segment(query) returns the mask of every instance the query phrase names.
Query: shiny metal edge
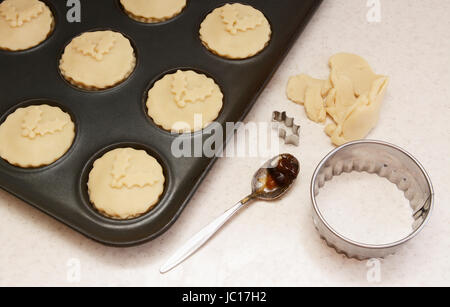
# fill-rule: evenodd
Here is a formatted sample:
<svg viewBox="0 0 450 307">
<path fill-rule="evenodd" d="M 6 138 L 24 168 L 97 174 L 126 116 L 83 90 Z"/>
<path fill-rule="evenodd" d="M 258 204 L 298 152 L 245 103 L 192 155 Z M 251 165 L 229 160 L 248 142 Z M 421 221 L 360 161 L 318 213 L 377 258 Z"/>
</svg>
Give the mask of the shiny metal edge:
<svg viewBox="0 0 450 307">
<path fill-rule="evenodd" d="M 395 253 L 405 244 L 418 235 L 428 222 L 434 207 L 434 190 L 429 176 L 421 163 L 408 152 L 397 146 L 386 142 L 374 140 L 364 140 L 347 143 L 330 152 L 318 165 L 311 180 L 310 192 L 313 209 L 313 221 L 318 232 L 321 238 L 326 242 L 328 246 L 333 248 L 340 254 L 342 254 L 349 258 L 360 260 L 364 260 L 372 258 L 384 258 Z M 417 169 L 423 176 L 426 182 L 428 196 L 418 212 L 423 211 L 419 217 L 424 217 L 422 220 L 409 235 L 401 240 L 392 243 L 379 245 L 366 244 L 354 241 L 345 237 L 340 234 L 330 226 L 321 213 L 318 205 L 316 201 L 316 186 L 319 190 L 318 184 L 319 176 L 331 158 L 335 157 L 337 153 L 341 152 L 356 145 L 361 146 L 379 145 L 380 148 L 384 146 L 394 150 L 405 159 L 410 159 L 414 164 Z M 384 177 L 393 182 L 393 179 L 388 176 L 380 174 L 380 172 L 375 169 L 367 172 L 371 173 L 375 173 L 382 177 Z M 356 169 L 353 164 L 350 170 L 346 170 L 347 172 L 360 171 L 368 171 L 363 169 Z M 325 179 L 326 182 L 336 175 L 332 174 L 331 178 Z M 400 190 L 402 188 L 397 184 Z"/>
</svg>

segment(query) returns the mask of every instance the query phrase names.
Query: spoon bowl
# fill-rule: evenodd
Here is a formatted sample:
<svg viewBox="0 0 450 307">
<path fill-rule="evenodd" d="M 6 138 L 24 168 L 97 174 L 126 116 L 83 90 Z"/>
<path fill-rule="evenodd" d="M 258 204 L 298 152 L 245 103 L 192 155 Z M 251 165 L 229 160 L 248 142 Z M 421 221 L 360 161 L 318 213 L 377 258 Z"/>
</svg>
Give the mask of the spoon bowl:
<svg viewBox="0 0 450 307">
<path fill-rule="evenodd" d="M 286 193 L 292 185 L 299 173 L 300 169 L 300 165 L 297 159 L 293 156 L 289 154 L 282 154 L 266 162 L 254 175 L 252 181 L 252 196 L 257 199 L 269 201 L 278 199 Z"/>
</svg>

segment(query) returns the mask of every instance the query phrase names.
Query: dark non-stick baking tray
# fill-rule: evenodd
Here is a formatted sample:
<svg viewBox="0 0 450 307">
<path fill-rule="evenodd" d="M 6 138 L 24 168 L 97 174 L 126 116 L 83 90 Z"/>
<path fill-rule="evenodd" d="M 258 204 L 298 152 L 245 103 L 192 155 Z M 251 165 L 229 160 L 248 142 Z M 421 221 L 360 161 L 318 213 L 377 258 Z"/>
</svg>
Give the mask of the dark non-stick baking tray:
<svg viewBox="0 0 450 307">
<path fill-rule="evenodd" d="M 112 246 L 129 246 L 139 244 L 155 238 L 173 224 L 213 164 L 215 158 L 175 158 L 171 153 L 171 144 L 176 136 L 158 128 L 146 114 L 145 100 L 147 91 L 153 83 L 168 72 L 188 68 L 208 74 L 218 83 L 224 94 L 224 106 L 217 120 L 222 126 L 227 122 L 238 122 L 244 118 L 286 54 L 321 2 L 320 0 L 255 0 L 232 1 L 251 5 L 263 12 L 271 24 L 273 33 L 269 46 L 259 54 L 247 60 L 227 60 L 210 53 L 201 43 L 198 33 L 201 22 L 210 11 L 231 1 L 221 0 L 188 0 L 188 5 L 180 15 L 171 20 L 156 24 L 145 24 L 133 20 L 124 13 L 118 0 L 81 0 L 81 23 L 69 23 L 66 18 L 68 8 L 65 0 L 44 0 L 52 10 L 55 17 L 55 30 L 47 40 L 37 47 L 21 52 L 0 51 L 0 122 L 20 106 L 44 103 L 58 106 L 70 113 L 76 125 L 76 138 L 71 148 L 62 158 L 52 165 L 36 169 L 24 169 L 13 166 L 0 158 L 0 184 L 2 188 L 96 241 Z M 145 215 L 132 220 L 120 221 L 106 218 L 93 209 L 87 193 L 87 177 L 94 160 L 112 148 L 130 146 L 145 150 L 157 158 L 164 168 L 166 183 L 164 194 L 156 207 Z M 137 67 L 128 80 L 113 88 L 103 91 L 91 92 L 77 89 L 64 80 L 58 69 L 58 62 L 65 46 L 76 36 L 84 32 L 98 29 L 108 29 L 121 32 L 131 40 L 137 54 Z M 209 133 L 207 128 L 205 134 L 195 133 L 191 138 L 207 138 Z"/>
</svg>

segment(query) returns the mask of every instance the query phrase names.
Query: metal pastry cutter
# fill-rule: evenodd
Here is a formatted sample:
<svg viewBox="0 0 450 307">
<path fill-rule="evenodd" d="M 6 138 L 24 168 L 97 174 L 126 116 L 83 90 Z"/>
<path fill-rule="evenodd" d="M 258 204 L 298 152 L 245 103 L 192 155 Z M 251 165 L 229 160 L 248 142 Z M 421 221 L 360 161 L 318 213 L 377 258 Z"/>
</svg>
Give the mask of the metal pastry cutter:
<svg viewBox="0 0 450 307">
<path fill-rule="evenodd" d="M 280 138 L 284 140 L 286 144 L 297 146 L 299 145 L 300 135 L 300 131 L 301 127 L 295 124 L 295 119 L 291 117 L 287 116 L 287 112 L 283 112 L 273 111 L 272 118 L 273 128 L 278 130 L 278 134 Z"/>
<path fill-rule="evenodd" d="M 313 217 L 314 223 L 322 238 L 339 253 L 345 254 L 347 257 L 362 260 L 372 258 L 383 258 L 396 252 L 402 246 L 417 235 L 424 227 L 430 217 L 434 201 L 434 193 L 431 181 L 422 165 L 411 155 L 402 149 L 394 145 L 379 141 L 364 140 L 348 143 L 334 150 L 323 159 L 318 166 L 312 178 L 310 190 L 313 207 Z M 364 244 L 350 240 L 337 232 L 325 219 L 320 210 L 320 205 L 315 198 L 327 181 L 345 172 L 349 173 L 354 171 L 373 173 L 385 178 L 394 184 L 402 191 L 410 203 L 414 220 L 411 233 L 403 239 L 389 244 L 377 245 Z"/>
</svg>

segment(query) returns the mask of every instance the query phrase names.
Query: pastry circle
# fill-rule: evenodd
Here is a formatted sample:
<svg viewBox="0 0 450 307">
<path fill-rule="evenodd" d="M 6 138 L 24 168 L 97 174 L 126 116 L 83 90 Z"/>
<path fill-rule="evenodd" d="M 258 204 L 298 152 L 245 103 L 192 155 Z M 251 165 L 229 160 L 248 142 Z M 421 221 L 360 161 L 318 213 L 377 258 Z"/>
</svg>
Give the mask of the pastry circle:
<svg viewBox="0 0 450 307">
<path fill-rule="evenodd" d="M 147 106 L 148 114 L 156 124 L 169 131 L 180 132 L 188 132 L 197 131 L 203 129 L 218 117 L 223 105 L 223 95 L 218 85 L 210 78 L 205 75 L 190 70 L 186 71 L 179 70 L 175 73 L 166 75 L 161 79 L 155 83 L 148 93 Z"/>
<path fill-rule="evenodd" d="M 170 19 L 176 16 L 181 13 L 186 6 L 187 0 L 120 0 L 123 7 L 128 16 L 135 20 L 142 22 L 149 23 L 155 23 L 165 21 Z"/>
<path fill-rule="evenodd" d="M 271 36 L 271 27 L 267 19 L 262 12 L 248 5 L 236 3 L 232 4 L 228 4 L 216 9 L 209 14 L 202 23 L 200 29 L 200 38 L 204 45 L 212 52 L 220 56 L 231 59 L 243 59 L 251 57 L 262 51 L 269 43 Z"/>
<path fill-rule="evenodd" d="M 93 167 L 89 174 L 88 185 L 88 191 L 90 200 L 94 207 L 101 213 L 108 217 L 119 219 L 128 219 L 137 217 L 147 212 L 155 206 L 163 192 L 165 179 L 162 168 L 156 159 L 143 150 L 138 150 L 131 148 L 118 148 L 108 152 L 94 162 Z"/>
<path fill-rule="evenodd" d="M 113 87 L 128 78 L 134 69 L 136 64 L 136 59 L 133 47 L 128 39 L 120 33 L 111 31 L 96 31 L 94 32 L 86 32 L 73 39 L 66 47 L 60 61 L 60 70 L 65 79 L 74 85 L 89 90 L 99 90 Z"/>
<path fill-rule="evenodd" d="M 37 0 L 4 0 L 0 5 L 0 49 L 12 51 L 19 51 L 29 49 L 38 45 L 44 41 L 50 34 L 54 27 L 54 20 L 52 12 L 46 4 Z"/>
<path fill-rule="evenodd" d="M 75 135 L 75 126 L 69 114 L 62 111 L 59 107 L 55 107 L 43 104 L 44 105 L 35 105 L 23 108 L 19 108 L 7 117 L 5 121 L 0 125 L 0 156 L 11 164 L 17 166 L 24 168 L 32 168 L 44 166 L 54 163 L 66 153 L 72 145 Z"/>
</svg>

